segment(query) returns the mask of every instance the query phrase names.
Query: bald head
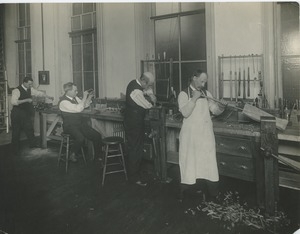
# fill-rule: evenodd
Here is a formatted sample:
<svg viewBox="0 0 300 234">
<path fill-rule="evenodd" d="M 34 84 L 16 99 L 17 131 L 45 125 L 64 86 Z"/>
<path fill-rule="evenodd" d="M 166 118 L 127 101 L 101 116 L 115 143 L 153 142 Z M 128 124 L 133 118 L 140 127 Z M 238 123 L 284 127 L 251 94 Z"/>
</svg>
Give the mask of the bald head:
<svg viewBox="0 0 300 234">
<path fill-rule="evenodd" d="M 140 82 L 143 88 L 146 89 L 153 85 L 155 81 L 155 78 L 151 72 L 144 72 L 140 78 L 139 79 Z"/>
</svg>

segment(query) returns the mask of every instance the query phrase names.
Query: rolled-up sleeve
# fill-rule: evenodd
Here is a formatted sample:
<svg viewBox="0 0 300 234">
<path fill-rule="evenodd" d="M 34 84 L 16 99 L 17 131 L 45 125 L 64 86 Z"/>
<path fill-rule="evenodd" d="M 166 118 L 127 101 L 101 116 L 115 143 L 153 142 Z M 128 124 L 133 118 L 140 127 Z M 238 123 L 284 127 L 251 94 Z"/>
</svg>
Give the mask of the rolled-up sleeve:
<svg viewBox="0 0 300 234">
<path fill-rule="evenodd" d="M 178 98 L 178 100 L 179 110 L 185 118 L 189 117 L 193 111 L 195 107 L 195 103 L 192 101 L 188 99 L 188 95 L 184 92 L 180 92 Z"/>
<path fill-rule="evenodd" d="M 136 89 L 131 92 L 130 96 L 135 103 L 140 106 L 144 108 L 145 109 L 150 109 L 152 106 L 152 104 L 146 100 L 144 96 L 143 91 Z"/>
<path fill-rule="evenodd" d="M 78 113 L 83 111 L 84 107 L 84 103 L 82 102 L 81 102 L 78 104 L 74 104 L 69 101 L 65 100 L 61 101 L 59 105 L 59 109 L 64 112 L 73 113 Z"/>
<path fill-rule="evenodd" d="M 14 89 L 12 92 L 11 100 L 11 104 L 15 106 L 19 105 L 18 104 L 18 100 L 20 96 L 20 92 L 19 89 Z"/>
</svg>

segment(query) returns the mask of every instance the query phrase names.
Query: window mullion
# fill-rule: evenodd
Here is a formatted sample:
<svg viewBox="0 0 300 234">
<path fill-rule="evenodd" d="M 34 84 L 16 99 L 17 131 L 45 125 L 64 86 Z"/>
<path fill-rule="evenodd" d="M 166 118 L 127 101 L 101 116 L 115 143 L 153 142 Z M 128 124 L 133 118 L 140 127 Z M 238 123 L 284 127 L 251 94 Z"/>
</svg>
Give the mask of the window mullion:
<svg viewBox="0 0 300 234">
<path fill-rule="evenodd" d="M 80 40 L 81 48 L 81 64 L 82 80 L 82 91 L 83 93 L 85 89 L 84 84 L 85 75 L 84 72 L 84 62 L 83 49 L 83 45 L 84 47 L 83 42 L 83 35 L 79 36 L 81 37 L 81 42 Z"/>
<path fill-rule="evenodd" d="M 96 87 L 96 83 L 95 78 L 96 80 L 95 73 L 95 47 L 94 34 L 92 34 L 92 46 L 93 50 L 92 48 L 93 54 L 93 86 L 95 90 Z M 96 95 L 96 90 L 94 91 L 95 93 Z"/>
<path fill-rule="evenodd" d="M 179 35 L 178 45 L 179 47 L 179 89 L 182 90 L 182 83 L 181 79 L 182 81 L 181 72 L 181 22 L 179 14 L 177 17 L 178 19 Z"/>
</svg>

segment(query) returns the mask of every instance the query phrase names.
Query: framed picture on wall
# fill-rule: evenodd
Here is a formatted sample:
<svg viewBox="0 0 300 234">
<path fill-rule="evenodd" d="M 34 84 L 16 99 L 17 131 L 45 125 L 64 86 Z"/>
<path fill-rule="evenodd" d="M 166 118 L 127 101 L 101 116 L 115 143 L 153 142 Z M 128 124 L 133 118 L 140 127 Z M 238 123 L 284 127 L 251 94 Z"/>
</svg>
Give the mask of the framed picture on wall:
<svg viewBox="0 0 300 234">
<path fill-rule="evenodd" d="M 42 85 L 46 85 L 50 84 L 50 82 L 49 71 L 39 71 L 38 74 L 39 80 L 39 84 Z"/>
</svg>

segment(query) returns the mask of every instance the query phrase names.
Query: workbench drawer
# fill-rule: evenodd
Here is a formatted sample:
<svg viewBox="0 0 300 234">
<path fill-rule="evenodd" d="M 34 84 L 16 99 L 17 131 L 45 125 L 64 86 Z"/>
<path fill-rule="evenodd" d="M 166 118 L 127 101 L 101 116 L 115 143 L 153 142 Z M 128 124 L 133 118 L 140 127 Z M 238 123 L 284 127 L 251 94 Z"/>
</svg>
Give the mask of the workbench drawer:
<svg viewBox="0 0 300 234">
<path fill-rule="evenodd" d="M 252 152 L 251 141 L 247 139 L 230 137 L 217 135 L 215 136 L 216 142 L 216 151 L 219 153 L 224 153 L 226 154 L 238 156 L 252 158 Z"/>
<path fill-rule="evenodd" d="M 223 154 L 218 153 L 217 155 L 218 167 L 220 175 L 223 175 L 236 178 L 241 179 L 248 181 L 254 181 L 254 171 L 253 160 L 249 158 L 233 156 L 229 155 Z"/>
</svg>

